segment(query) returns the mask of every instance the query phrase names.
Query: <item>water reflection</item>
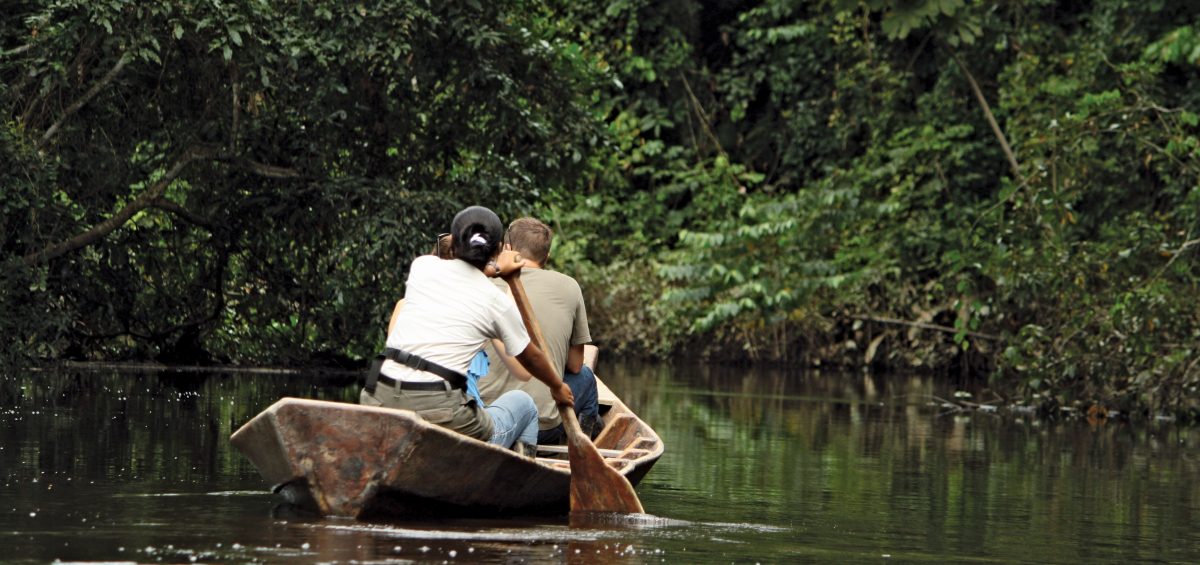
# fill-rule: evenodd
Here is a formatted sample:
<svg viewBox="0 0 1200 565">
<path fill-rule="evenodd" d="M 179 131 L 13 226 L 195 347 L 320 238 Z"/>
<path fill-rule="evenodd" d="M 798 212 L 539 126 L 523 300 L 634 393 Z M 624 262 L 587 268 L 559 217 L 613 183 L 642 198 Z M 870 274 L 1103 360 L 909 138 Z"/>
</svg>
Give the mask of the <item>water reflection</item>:
<svg viewBox="0 0 1200 565">
<path fill-rule="evenodd" d="M 1167 427 L 1140 427 L 1118 422 L 1092 426 L 1079 422 L 1049 423 L 991 414 L 948 414 L 929 401 L 952 395 L 929 379 L 810 375 L 697 368 L 687 377 L 690 387 L 653 388 L 652 382 L 673 383 L 670 376 L 631 371 L 614 384 L 656 416 L 653 422 L 669 448 L 655 473 L 654 484 L 688 491 L 672 498 L 722 499 L 722 510 L 747 522 L 791 525 L 798 536 L 806 538 L 805 555 L 815 546 L 856 557 L 905 556 L 915 559 L 989 557 L 1026 561 L 1145 559 L 1194 559 L 1200 549 L 1196 518 L 1200 500 L 1196 430 Z M 673 516 L 701 520 L 706 516 L 705 504 L 672 505 Z M 655 501 L 648 496 L 643 499 L 651 509 Z"/>
<path fill-rule="evenodd" d="M 0 543 L 7 563 L 73 560 L 248 562 L 413 562 L 574 563 L 863 561 L 887 556 L 894 561 L 993 560 L 1010 562 L 1149 561 L 1200 561 L 1200 463 L 1197 430 L 1170 426 L 1134 426 L 1117 421 L 1048 423 L 1015 415 L 949 413 L 930 400 L 953 393 L 929 377 L 826 374 L 614 363 L 604 366 L 606 382 L 662 435 L 668 450 L 638 489 L 650 516 L 573 528 L 563 520 L 364 523 L 295 513 L 280 504 L 247 461 L 228 446 L 229 433 L 282 395 L 353 401 L 356 392 L 350 379 L 322 381 L 300 376 L 97 373 L 31 373 L 0 378 Z"/>
</svg>

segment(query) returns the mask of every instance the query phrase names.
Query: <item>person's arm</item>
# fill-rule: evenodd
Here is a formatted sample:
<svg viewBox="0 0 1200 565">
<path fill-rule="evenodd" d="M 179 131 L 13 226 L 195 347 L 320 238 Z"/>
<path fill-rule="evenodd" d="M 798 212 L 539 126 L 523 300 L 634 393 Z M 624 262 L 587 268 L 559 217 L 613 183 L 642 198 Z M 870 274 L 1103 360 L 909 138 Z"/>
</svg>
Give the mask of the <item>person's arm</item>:
<svg viewBox="0 0 1200 565">
<path fill-rule="evenodd" d="M 516 357 L 507 354 L 502 341 L 494 338 L 492 342 L 494 348 L 510 374 L 523 382 L 530 380 L 534 376 L 522 366 Z"/>
<path fill-rule="evenodd" d="M 580 344 L 576 345 L 572 345 L 569 350 L 566 362 L 566 373 L 578 373 L 582 370 L 584 358 L 584 344 Z"/>
<path fill-rule="evenodd" d="M 395 305 L 388 324 L 387 331 L 387 335 L 390 335 L 394 329 L 398 318 L 399 313 L 404 305 L 404 299 L 400 299 Z"/>
<path fill-rule="evenodd" d="M 591 342 L 591 337 L 585 304 L 581 289 L 575 279 L 569 278 L 572 283 L 573 297 L 575 305 L 572 330 L 570 336 L 570 342 L 566 363 L 566 372 L 574 374 L 580 372 L 585 362 L 584 358 L 585 344 Z"/>
<path fill-rule="evenodd" d="M 553 368 L 548 357 L 532 340 L 528 345 L 516 358 L 524 368 L 540 381 L 547 385 L 551 392 L 552 397 L 559 406 L 574 407 L 574 396 L 570 389 Z"/>
</svg>

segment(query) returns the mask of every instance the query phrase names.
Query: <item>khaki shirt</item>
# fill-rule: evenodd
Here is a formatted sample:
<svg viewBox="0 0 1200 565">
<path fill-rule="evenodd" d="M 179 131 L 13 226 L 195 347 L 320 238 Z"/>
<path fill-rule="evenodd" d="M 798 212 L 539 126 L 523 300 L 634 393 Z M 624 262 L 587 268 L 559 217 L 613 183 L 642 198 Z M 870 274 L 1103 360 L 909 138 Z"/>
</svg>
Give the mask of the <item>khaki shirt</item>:
<svg viewBox="0 0 1200 565">
<path fill-rule="evenodd" d="M 554 271 L 525 268 L 521 274 L 521 280 L 545 339 L 547 352 L 553 367 L 562 375 L 565 370 L 566 359 L 571 346 L 591 343 L 591 338 L 582 293 L 578 284 L 572 277 Z M 489 345 L 487 351 L 491 361 L 489 374 L 478 381 L 479 390 L 484 402 L 489 404 L 505 392 L 516 389 L 528 392 L 537 404 L 539 414 L 539 430 L 552 429 L 562 422 L 547 386 L 535 378 L 523 382 L 510 374 L 497 352 Z M 501 279 L 495 279 L 498 285 L 502 285 L 507 292 L 507 286 Z"/>
</svg>

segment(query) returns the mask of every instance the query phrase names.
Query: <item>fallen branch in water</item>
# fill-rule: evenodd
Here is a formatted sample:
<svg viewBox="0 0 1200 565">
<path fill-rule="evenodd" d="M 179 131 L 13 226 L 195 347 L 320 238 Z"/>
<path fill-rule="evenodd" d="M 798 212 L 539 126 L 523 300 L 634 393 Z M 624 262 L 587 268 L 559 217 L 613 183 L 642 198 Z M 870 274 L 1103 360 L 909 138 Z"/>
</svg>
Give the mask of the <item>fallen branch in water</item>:
<svg viewBox="0 0 1200 565">
<path fill-rule="evenodd" d="M 953 409 L 954 412 L 977 411 L 987 413 L 994 413 L 998 410 L 998 406 L 993 403 L 976 403 L 965 400 L 956 400 L 952 401 L 930 394 L 929 398 L 933 401 L 940 403 L 941 407 Z"/>
<path fill-rule="evenodd" d="M 961 330 L 951 327 L 921 322 L 914 322 L 905 320 L 859 315 L 851 315 L 850 319 L 886 324 L 899 325 L 940 332 L 957 334 Z M 968 336 L 986 340 L 997 341 L 1003 339 L 999 336 L 967 330 L 963 333 Z"/>
<path fill-rule="evenodd" d="M 306 368 L 302 369 L 288 368 L 245 367 L 221 365 L 208 366 L 188 365 L 177 366 L 151 362 L 111 362 L 89 361 L 64 361 L 57 367 L 74 370 L 86 370 L 90 371 L 113 370 L 136 372 L 211 373 L 290 376 L 305 375 L 355 376 L 359 374 L 360 370 L 327 368 Z M 40 371 L 48 369 L 33 368 L 32 371 Z"/>
</svg>

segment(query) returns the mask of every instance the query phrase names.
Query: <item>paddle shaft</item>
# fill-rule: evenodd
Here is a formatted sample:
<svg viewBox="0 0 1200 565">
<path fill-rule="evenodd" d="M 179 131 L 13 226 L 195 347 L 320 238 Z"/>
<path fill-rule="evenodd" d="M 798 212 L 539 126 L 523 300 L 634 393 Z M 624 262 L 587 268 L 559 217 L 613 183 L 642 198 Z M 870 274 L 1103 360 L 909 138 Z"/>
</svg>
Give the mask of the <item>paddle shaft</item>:
<svg viewBox="0 0 1200 565">
<path fill-rule="evenodd" d="M 607 464 L 595 446 L 581 428 L 573 408 L 560 405 L 559 410 L 568 439 L 568 456 L 571 468 L 571 483 L 570 506 L 571 512 L 605 512 L 642 513 L 644 510 L 629 480 Z M 512 289 L 515 302 L 531 333 L 531 338 L 541 351 L 546 351 L 544 338 L 519 276 L 506 281 Z"/>
</svg>

